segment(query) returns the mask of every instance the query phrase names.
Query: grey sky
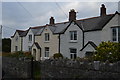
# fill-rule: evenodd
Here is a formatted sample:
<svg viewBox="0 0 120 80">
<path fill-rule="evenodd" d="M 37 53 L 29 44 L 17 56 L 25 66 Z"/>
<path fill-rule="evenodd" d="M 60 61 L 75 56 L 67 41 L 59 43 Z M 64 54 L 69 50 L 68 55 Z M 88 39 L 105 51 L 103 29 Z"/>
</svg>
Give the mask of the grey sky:
<svg viewBox="0 0 120 80">
<path fill-rule="evenodd" d="M 2 5 L 2 17 L 3 33 L 3 37 L 9 37 L 13 35 L 16 29 L 27 29 L 32 26 L 36 26 L 41 25 L 41 26 L 49 23 L 49 19 L 52 15 L 55 19 L 55 22 L 61 22 L 68 21 L 68 17 L 67 18 L 66 15 L 68 16 L 68 14 L 70 10 L 70 9 L 74 9 L 78 12 L 77 15 L 77 19 L 85 18 L 90 17 L 99 16 L 100 12 L 99 13 L 101 4 L 105 4 L 107 9 L 107 14 L 111 14 L 116 12 L 114 11 L 118 11 L 118 2 L 56 2 L 58 3 L 52 2 L 3 2 Z M 62 9 L 62 10 L 60 9 L 61 7 Z M 64 10 L 64 14 L 63 12 Z"/>
</svg>

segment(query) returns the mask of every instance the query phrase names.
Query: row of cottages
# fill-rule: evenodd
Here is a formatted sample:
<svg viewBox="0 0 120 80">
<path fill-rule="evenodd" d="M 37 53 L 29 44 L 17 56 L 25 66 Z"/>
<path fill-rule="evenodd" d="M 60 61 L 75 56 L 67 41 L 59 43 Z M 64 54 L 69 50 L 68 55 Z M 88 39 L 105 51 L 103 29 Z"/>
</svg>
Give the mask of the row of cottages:
<svg viewBox="0 0 120 80">
<path fill-rule="evenodd" d="M 120 42 L 120 13 L 117 12 L 117 11 L 113 14 L 106 14 L 106 9 L 104 4 L 102 4 L 100 10 L 100 16 L 94 17 L 89 18 L 85 19 L 76 20 L 76 13 L 74 9 L 70 10 L 69 15 L 69 21 L 60 23 L 55 23 L 55 21 L 53 17 L 50 18 L 50 20 L 49 24 L 42 26 L 32 27 L 25 31 L 17 30 L 16 30 L 15 34 L 11 37 L 12 41 L 11 48 L 12 50 L 10 51 L 31 51 L 32 54 L 35 58 L 37 60 L 49 59 L 50 58 L 56 53 L 60 53 L 65 57 L 73 59 L 77 57 L 83 57 L 91 55 L 96 49 L 97 46 L 103 41 L 107 41 Z"/>
</svg>

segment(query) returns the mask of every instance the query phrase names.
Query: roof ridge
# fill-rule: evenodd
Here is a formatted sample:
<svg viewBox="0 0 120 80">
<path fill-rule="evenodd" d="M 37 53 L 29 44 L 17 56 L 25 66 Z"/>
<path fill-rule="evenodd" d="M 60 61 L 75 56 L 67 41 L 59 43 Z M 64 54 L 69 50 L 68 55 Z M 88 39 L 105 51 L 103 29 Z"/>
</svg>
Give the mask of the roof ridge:
<svg viewBox="0 0 120 80">
<path fill-rule="evenodd" d="M 93 16 L 95 17 L 90 17 L 82 19 L 76 20 L 74 21 L 79 21 L 91 19 L 98 18 L 102 16 L 95 16 L 97 17 Z M 107 14 L 109 15 L 105 15 L 108 16 L 113 15 L 115 14 Z"/>
</svg>

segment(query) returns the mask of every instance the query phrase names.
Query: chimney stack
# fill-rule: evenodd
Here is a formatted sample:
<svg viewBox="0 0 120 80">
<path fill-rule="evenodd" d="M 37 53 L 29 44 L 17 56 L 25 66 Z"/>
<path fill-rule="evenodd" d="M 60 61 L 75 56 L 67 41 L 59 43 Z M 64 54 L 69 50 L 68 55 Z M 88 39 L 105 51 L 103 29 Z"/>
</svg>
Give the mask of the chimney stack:
<svg viewBox="0 0 120 80">
<path fill-rule="evenodd" d="M 76 20 L 76 13 L 74 9 L 71 9 L 69 13 L 69 21 Z"/>
<path fill-rule="evenodd" d="M 104 4 L 102 4 L 100 10 L 100 16 L 105 16 L 106 14 L 106 9 Z"/>
<path fill-rule="evenodd" d="M 52 16 L 50 19 L 50 23 L 49 24 L 53 25 L 54 23 L 54 18 Z"/>
</svg>

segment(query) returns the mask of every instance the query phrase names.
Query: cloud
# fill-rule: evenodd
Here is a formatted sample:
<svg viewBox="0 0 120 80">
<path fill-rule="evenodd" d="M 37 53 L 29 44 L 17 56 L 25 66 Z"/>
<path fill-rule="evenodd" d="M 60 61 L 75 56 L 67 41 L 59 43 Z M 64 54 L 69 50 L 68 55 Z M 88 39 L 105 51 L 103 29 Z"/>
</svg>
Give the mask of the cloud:
<svg viewBox="0 0 120 80">
<path fill-rule="evenodd" d="M 55 19 L 55 22 L 59 22 L 68 21 L 68 17 L 67 18 L 66 15 L 68 16 L 69 15 L 69 13 L 70 9 L 74 9 L 78 12 L 77 15 L 77 19 L 89 17 L 93 16 L 97 16 L 99 15 L 100 5 L 104 2 L 98 2 L 100 3 L 92 2 L 94 3 L 90 2 L 89 3 L 87 2 L 58 2 L 57 1 L 58 5 L 54 2 L 28 2 L 24 3 L 26 2 L 21 2 L 22 6 L 18 5 L 20 4 L 16 2 L 6 2 L 6 3 L 4 2 L 2 7 L 3 11 L 2 13 L 3 15 L 2 14 L 3 25 L 8 26 L 15 29 L 27 29 L 31 26 L 44 25 L 49 23 L 49 19 L 52 15 Z M 115 12 L 117 7 L 116 6 L 117 3 L 112 3 L 114 2 L 108 3 L 107 2 L 105 3 L 107 8 L 108 13 L 113 13 Z M 2 36 L 7 37 L 8 37 L 12 35 L 15 31 L 15 30 L 7 28 L 5 28 L 4 31 L 4 35 Z M 29 11 L 27 11 L 23 8 L 25 8 Z M 59 5 L 60 7 L 57 6 Z M 6 33 L 7 32 L 9 33 Z"/>
</svg>

